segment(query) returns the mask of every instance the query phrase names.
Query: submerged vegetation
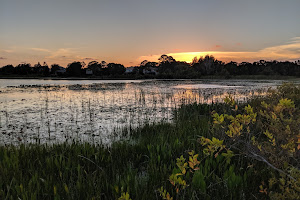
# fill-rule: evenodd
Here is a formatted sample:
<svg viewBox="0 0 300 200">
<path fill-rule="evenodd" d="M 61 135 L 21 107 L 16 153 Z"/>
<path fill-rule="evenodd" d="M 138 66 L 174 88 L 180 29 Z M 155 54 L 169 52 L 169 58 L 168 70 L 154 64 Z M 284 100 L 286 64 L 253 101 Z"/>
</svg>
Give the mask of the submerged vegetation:
<svg viewBox="0 0 300 200">
<path fill-rule="evenodd" d="M 233 98 L 227 97 L 224 103 L 183 105 L 174 112 L 175 119 L 173 123 L 166 123 L 150 124 L 128 131 L 127 129 L 122 132 L 122 140 L 113 143 L 109 146 L 75 142 L 60 144 L 46 145 L 29 144 L 17 146 L 9 145 L 0 147 L 0 199 L 153 199 L 300 199 L 300 134 L 299 130 L 300 118 L 300 85 L 285 84 L 274 90 L 270 90 L 267 96 L 254 98 L 245 103 L 236 103 Z"/>
</svg>

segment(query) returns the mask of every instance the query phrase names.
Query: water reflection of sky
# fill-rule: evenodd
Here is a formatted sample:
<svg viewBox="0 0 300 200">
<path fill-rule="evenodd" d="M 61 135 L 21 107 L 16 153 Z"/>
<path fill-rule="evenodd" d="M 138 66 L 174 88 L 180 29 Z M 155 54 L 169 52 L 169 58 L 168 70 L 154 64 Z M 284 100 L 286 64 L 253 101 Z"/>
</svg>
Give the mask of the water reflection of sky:
<svg viewBox="0 0 300 200">
<path fill-rule="evenodd" d="M 104 83 L 128 83 L 133 82 L 138 83 L 143 81 L 141 80 L 63 80 L 41 79 L 0 79 L 0 88 L 3 88 L 9 86 L 31 85 L 65 85 L 84 84 Z"/>
<path fill-rule="evenodd" d="M 268 88 L 280 84 L 280 82 L 276 81 L 259 82 L 255 81 L 202 81 L 204 80 L 195 81 L 188 80 L 174 81 L 92 81 L 86 84 L 86 82 L 76 81 L 71 84 L 59 84 L 55 80 L 52 86 L 48 86 L 48 81 L 43 82 L 39 80 L 40 85 L 27 86 L 23 82 L 20 87 L 2 87 L 0 91 L 0 135 L 2 144 L 11 143 L 30 142 L 34 142 L 39 140 L 43 143 L 48 142 L 60 142 L 74 140 L 93 142 L 101 142 L 108 143 L 113 139 L 112 134 L 114 130 L 126 127 L 135 127 L 143 124 L 147 122 L 158 122 L 162 120 L 172 121 L 172 110 L 184 103 L 208 103 L 221 101 L 226 96 L 230 94 L 236 99 L 240 101 L 244 101 L 249 97 L 261 94 Z"/>
<path fill-rule="evenodd" d="M 216 88 L 232 88 L 243 87 L 241 86 L 231 86 L 225 85 L 209 84 L 183 84 L 175 86 L 175 88 L 190 89 L 199 89 L 203 88 L 201 89 Z"/>
</svg>

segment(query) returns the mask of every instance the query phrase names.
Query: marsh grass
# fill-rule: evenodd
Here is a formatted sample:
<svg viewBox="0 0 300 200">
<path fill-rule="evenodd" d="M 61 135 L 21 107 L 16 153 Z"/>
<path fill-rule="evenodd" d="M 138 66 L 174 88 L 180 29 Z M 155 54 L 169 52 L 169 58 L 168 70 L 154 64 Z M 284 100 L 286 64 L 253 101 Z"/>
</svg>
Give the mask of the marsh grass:
<svg viewBox="0 0 300 200">
<path fill-rule="evenodd" d="M 179 106 L 174 112 L 174 119 L 172 123 L 165 121 L 158 123 L 152 123 L 146 120 L 139 127 L 131 126 L 131 122 L 127 127 L 115 129 L 111 145 L 106 145 L 101 142 L 94 143 L 92 138 L 90 144 L 80 140 L 78 134 L 74 129 L 66 130 L 63 134 L 78 135 L 60 144 L 42 144 L 22 143 L 18 146 L 10 145 L 0 146 L 0 199 L 117 199 L 124 192 L 129 192 L 131 199 L 160 199 L 158 189 L 162 186 L 168 190 L 173 197 L 180 199 L 259 199 L 266 198 L 259 191 L 259 185 L 268 180 L 271 172 L 265 165 L 240 156 L 233 157 L 231 163 L 227 163 L 222 155 L 216 159 L 202 154 L 198 138 L 202 136 L 212 138 L 211 126 L 212 120 L 211 115 L 212 111 L 228 113 L 231 109 L 228 105 L 221 103 L 204 104 L 190 103 Z M 182 155 L 187 155 L 190 150 L 198 151 L 201 161 L 201 175 L 197 181 L 201 184 L 195 184 L 187 189 L 181 197 L 177 196 L 169 181 L 169 177 L 176 168 L 176 159 Z M 82 109 L 89 121 L 93 121 L 93 111 L 89 105 L 91 100 L 82 103 Z M 137 93 L 137 102 L 143 106 L 144 98 L 142 93 Z M 251 101 L 252 106 L 258 105 L 261 100 L 257 98 Z M 157 104 L 164 104 L 163 100 L 157 99 Z M 129 111 L 128 116 L 133 115 Z M 142 117 L 142 113 L 136 113 Z M 154 104 L 153 109 L 158 105 Z"/>
<path fill-rule="evenodd" d="M 0 146 L 0 199 L 117 199 L 124 192 L 128 192 L 133 199 L 158 199 L 157 189 L 161 186 L 170 188 L 168 178 L 176 166 L 176 158 L 190 150 L 201 149 L 197 139 L 201 136 L 209 137 L 210 132 L 211 110 L 229 109 L 223 104 L 190 104 L 192 105 L 181 106 L 175 113 L 174 123 L 147 124 L 142 127 L 122 129 L 122 138 L 109 146 L 101 144 L 80 143 L 75 140 L 61 144 L 46 145 L 28 144 L 22 144 L 18 146 Z M 207 190 L 186 196 L 196 200 L 196 195 L 203 194 L 205 199 L 232 198 L 257 192 L 255 187 L 250 185 L 251 181 L 250 173 L 243 169 L 249 162 L 245 160 L 236 160 L 234 166 L 225 166 L 222 159 L 217 161 L 211 158 L 205 158 L 204 166 L 207 176 L 211 176 L 211 181 L 207 182 Z M 236 177 L 243 177 L 237 186 L 227 187 L 229 186 L 222 174 L 229 173 L 229 168 Z"/>
<path fill-rule="evenodd" d="M 126 126 L 139 127 L 149 122 L 159 122 L 163 120 L 169 122 L 173 120 L 173 109 L 177 109 L 182 104 L 218 102 L 217 101 L 222 99 L 224 94 L 224 89 L 206 89 L 202 90 L 186 89 L 180 89 L 172 87 L 182 83 L 181 81 L 156 81 L 150 82 L 147 81 L 136 84 L 131 83 L 123 84 L 103 84 L 56 86 L 27 85 L 7 89 L 14 96 L 34 94 L 25 99 L 13 101 L 9 101 L 0 105 L 3 111 L 0 114 L 2 121 L 2 126 L 0 130 L 1 138 L 0 145 L 27 143 L 35 143 L 38 136 L 40 143 L 60 143 L 67 142 L 75 138 L 78 142 L 98 141 L 102 140 L 107 143 L 112 142 L 107 139 L 115 127 L 124 127 Z M 244 94 L 241 89 L 240 94 L 231 89 L 225 91 L 234 95 L 246 98 L 251 90 L 246 89 Z M 24 134 L 20 135 L 20 129 L 23 127 Z M 38 126 L 40 131 L 35 131 Z"/>
</svg>

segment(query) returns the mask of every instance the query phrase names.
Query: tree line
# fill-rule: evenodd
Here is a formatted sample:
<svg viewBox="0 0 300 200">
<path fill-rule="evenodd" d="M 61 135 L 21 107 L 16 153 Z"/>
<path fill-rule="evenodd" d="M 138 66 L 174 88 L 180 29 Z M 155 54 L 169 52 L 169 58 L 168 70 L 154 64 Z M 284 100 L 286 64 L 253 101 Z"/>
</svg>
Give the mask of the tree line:
<svg viewBox="0 0 300 200">
<path fill-rule="evenodd" d="M 55 77 L 114 77 L 153 78 L 200 78 L 204 76 L 221 76 L 230 78 L 231 76 L 248 75 L 296 76 L 300 77 L 300 60 L 294 62 L 286 61 L 269 61 L 261 60 L 253 63 L 247 62 L 236 63 L 232 61 L 227 63 L 217 60 L 214 56 L 208 55 L 199 58 L 195 57 L 191 63 L 177 61 L 171 56 L 165 55 L 161 55 L 157 62 L 152 62 L 145 60 L 137 66 L 126 68 L 122 64 L 101 62 L 96 61 L 92 61 L 88 63 L 76 61 L 68 64 L 66 68 L 63 67 L 58 64 L 53 64 L 49 67 L 47 63 L 38 63 L 32 66 L 30 63 L 22 63 L 16 66 L 10 65 L 6 65 L 0 68 L 0 76 L 22 76 Z"/>
</svg>

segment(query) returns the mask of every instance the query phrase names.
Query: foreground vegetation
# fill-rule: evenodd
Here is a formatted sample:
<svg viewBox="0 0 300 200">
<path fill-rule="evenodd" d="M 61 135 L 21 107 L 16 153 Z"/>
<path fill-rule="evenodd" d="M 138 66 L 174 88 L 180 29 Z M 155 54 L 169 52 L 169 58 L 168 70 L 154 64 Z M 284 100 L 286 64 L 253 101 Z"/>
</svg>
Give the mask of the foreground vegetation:
<svg viewBox="0 0 300 200">
<path fill-rule="evenodd" d="M 4 146 L 0 147 L 0 199 L 131 199 L 269 199 L 300 199 L 299 131 L 300 117 L 299 111 L 300 101 L 300 86 L 285 84 L 265 97 L 253 99 L 246 103 L 237 103 L 229 97 L 221 104 L 198 104 L 184 105 L 176 111 L 174 123 L 163 123 L 144 126 L 134 130 L 122 132 L 122 140 L 114 143 L 109 147 L 100 145 L 74 143 L 50 145 L 38 145 Z"/>
</svg>

